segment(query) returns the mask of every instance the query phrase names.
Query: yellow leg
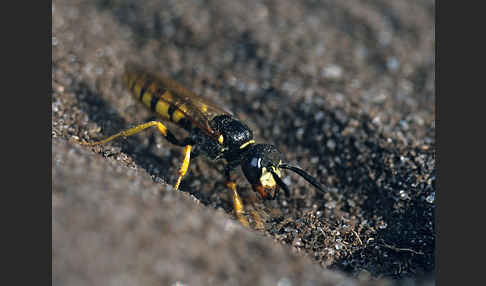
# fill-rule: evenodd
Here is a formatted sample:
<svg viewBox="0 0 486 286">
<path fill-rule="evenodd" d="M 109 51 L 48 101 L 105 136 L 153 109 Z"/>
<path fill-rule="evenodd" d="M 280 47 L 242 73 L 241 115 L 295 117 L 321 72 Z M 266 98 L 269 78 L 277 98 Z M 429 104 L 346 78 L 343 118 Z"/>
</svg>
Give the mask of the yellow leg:
<svg viewBox="0 0 486 286">
<path fill-rule="evenodd" d="M 192 150 L 192 146 L 191 145 L 187 145 L 185 148 L 184 153 L 184 159 L 182 164 L 179 170 L 179 176 L 176 184 L 174 188 L 177 190 L 178 190 L 180 184 L 183 177 L 186 173 L 188 169 L 190 160 L 190 155 Z"/>
<path fill-rule="evenodd" d="M 121 136 L 126 137 L 137 134 L 138 133 L 150 127 L 156 126 L 159 132 L 166 137 L 167 137 L 167 129 L 161 122 L 155 121 L 149 121 L 151 122 L 144 123 L 129 129 L 125 130 L 122 131 L 103 140 L 95 142 L 79 142 L 83 145 L 92 146 L 103 144 L 104 144 L 117 138 Z"/>
<path fill-rule="evenodd" d="M 249 228 L 250 228 L 249 222 L 243 214 L 244 212 L 244 206 L 242 200 L 237 191 L 236 185 L 237 184 L 231 181 L 227 181 L 225 185 L 233 191 L 233 198 L 234 208 L 235 214 L 238 220 L 245 226 Z"/>
<path fill-rule="evenodd" d="M 150 121 L 122 131 L 103 140 L 94 142 L 79 142 L 83 145 L 92 146 L 104 144 L 113 140 L 119 137 L 127 137 L 138 133 L 148 128 L 155 126 L 162 135 L 166 137 L 169 141 L 175 144 L 179 145 L 181 144 L 167 129 L 161 122 L 157 121 Z M 184 153 L 185 155 L 183 163 L 179 170 L 179 176 L 175 187 L 176 191 L 178 189 L 182 179 L 188 170 L 190 158 L 190 154 L 192 150 L 192 145 L 186 145 Z"/>
</svg>

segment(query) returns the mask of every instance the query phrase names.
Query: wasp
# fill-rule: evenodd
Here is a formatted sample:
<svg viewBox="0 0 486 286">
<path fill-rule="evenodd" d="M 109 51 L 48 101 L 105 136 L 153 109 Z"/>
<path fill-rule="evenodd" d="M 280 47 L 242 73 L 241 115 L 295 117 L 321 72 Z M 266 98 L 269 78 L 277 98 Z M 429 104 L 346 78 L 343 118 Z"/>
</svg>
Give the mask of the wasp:
<svg viewBox="0 0 486 286">
<path fill-rule="evenodd" d="M 284 162 L 282 154 L 275 146 L 268 144 L 257 144 L 254 139 L 252 130 L 244 123 L 236 118 L 232 113 L 227 111 L 210 101 L 197 95 L 173 80 L 145 70 L 139 66 L 128 64 L 123 75 L 123 81 L 134 96 L 163 120 L 171 122 L 188 131 L 188 137 L 181 139 L 177 138 L 161 121 L 150 121 L 122 131 L 103 140 L 95 142 L 81 143 L 90 146 L 104 144 L 117 138 L 131 136 L 154 126 L 170 143 L 184 148 L 184 157 L 174 189 L 178 190 L 181 182 L 188 170 L 191 157 L 202 155 L 212 160 L 222 160 L 226 161 L 225 169 L 226 187 L 232 190 L 234 209 L 237 219 L 245 225 L 250 226 L 243 214 L 244 210 L 243 203 L 238 193 L 236 184 L 231 178 L 230 174 L 236 167 L 241 166 L 243 172 L 254 191 L 259 193 L 263 199 L 274 199 L 279 189 L 283 189 L 288 197 L 290 191 L 282 179 L 281 170 L 285 169 L 295 172 L 319 190 L 324 192 L 324 188 L 316 179 L 300 168 Z"/>
</svg>

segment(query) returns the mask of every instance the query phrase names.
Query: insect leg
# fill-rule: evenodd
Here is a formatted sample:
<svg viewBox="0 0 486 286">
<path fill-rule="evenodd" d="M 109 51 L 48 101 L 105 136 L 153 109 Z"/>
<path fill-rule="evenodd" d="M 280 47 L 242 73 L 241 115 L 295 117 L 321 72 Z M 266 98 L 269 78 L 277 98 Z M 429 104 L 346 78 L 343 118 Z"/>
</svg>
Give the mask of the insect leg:
<svg viewBox="0 0 486 286">
<path fill-rule="evenodd" d="M 173 144 L 180 146 L 185 146 L 168 130 L 160 121 L 150 121 L 122 131 L 107 138 L 103 140 L 94 142 L 79 142 L 83 145 L 92 146 L 104 144 L 113 140 L 119 137 L 126 137 L 134 135 L 150 127 L 156 126 L 158 130 L 167 140 Z"/>
<path fill-rule="evenodd" d="M 236 187 L 237 187 L 235 182 L 231 180 L 230 171 L 238 165 L 230 162 L 225 169 L 225 175 L 227 179 L 226 183 L 226 187 L 227 187 L 233 191 L 233 199 L 235 214 L 238 220 L 245 226 L 249 227 L 249 223 L 247 219 L 243 216 L 244 210 L 244 206 L 242 200 L 237 191 Z M 264 225 L 262 220 L 258 212 L 253 208 L 250 212 L 255 222 L 255 229 L 264 229 Z"/>
<path fill-rule="evenodd" d="M 182 164 L 179 170 L 179 176 L 176 184 L 174 188 L 177 190 L 178 190 L 180 184 L 183 177 L 186 173 L 188 169 L 190 160 L 190 156 L 193 146 L 191 145 L 186 145 L 184 151 L 184 159 Z"/>
<path fill-rule="evenodd" d="M 105 139 L 100 141 L 92 142 L 81 142 L 82 145 L 92 146 L 97 145 L 104 144 L 117 138 L 121 136 L 126 137 L 136 134 L 150 127 L 156 126 L 159 132 L 171 143 L 180 146 L 185 146 L 184 155 L 184 159 L 182 164 L 179 170 L 179 176 L 176 184 L 174 188 L 177 190 L 181 182 L 182 178 L 186 173 L 189 166 L 190 156 L 192 149 L 192 145 L 186 144 L 187 140 L 179 141 L 161 122 L 157 121 L 150 121 L 120 132 Z"/>
<path fill-rule="evenodd" d="M 250 228 L 250 225 L 248 221 L 244 215 L 243 216 L 244 210 L 244 206 L 242 200 L 237 191 L 236 184 L 235 182 L 231 181 L 227 181 L 226 183 L 226 187 L 227 187 L 233 191 L 233 201 L 235 214 L 238 220 L 245 226 L 249 228 Z"/>
</svg>

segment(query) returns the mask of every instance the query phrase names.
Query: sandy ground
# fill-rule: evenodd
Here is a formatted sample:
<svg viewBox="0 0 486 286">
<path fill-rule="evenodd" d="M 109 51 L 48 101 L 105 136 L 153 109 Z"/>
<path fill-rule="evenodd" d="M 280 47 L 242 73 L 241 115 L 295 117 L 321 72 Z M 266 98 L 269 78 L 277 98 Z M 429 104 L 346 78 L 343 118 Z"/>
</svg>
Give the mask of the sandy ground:
<svg viewBox="0 0 486 286">
<path fill-rule="evenodd" d="M 53 285 L 433 285 L 435 261 L 435 42 L 435 1 L 90 1 L 52 1 L 52 188 Z M 131 61 L 175 78 L 189 88 L 231 110 L 252 128 L 257 141 L 275 144 L 289 161 L 309 171 L 329 190 L 324 194 L 318 192 L 295 174 L 285 173 L 284 180 L 291 188 L 290 196 L 280 195 L 275 201 L 264 201 L 252 191 L 241 172 L 237 172 L 239 188 L 248 210 L 258 212 L 264 220 L 264 229 L 256 229 L 251 216 L 252 229 L 246 229 L 235 220 L 232 210 L 231 193 L 224 187 L 223 164 L 199 158 L 194 159 L 178 193 L 172 189 L 182 157 L 182 149 L 171 145 L 153 131 L 93 148 L 78 145 L 75 140 L 97 140 L 154 117 L 130 96 L 120 79 L 125 63 Z"/>
</svg>

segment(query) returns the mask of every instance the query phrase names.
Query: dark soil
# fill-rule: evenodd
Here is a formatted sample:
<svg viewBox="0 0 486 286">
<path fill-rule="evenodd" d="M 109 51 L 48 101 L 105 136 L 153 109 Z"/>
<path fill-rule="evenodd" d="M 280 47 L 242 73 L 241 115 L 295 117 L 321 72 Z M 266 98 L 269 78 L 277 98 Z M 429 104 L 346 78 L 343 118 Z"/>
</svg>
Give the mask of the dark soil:
<svg viewBox="0 0 486 286">
<path fill-rule="evenodd" d="M 298 285 L 433 285 L 435 276 L 435 54 L 435 1 L 429 1 L 114 1 L 55 1 L 52 5 L 52 58 L 53 280 L 55 285 Z M 251 127 L 258 141 L 276 145 L 289 161 L 308 171 L 327 187 L 328 193 L 321 194 L 295 174 L 285 173 L 284 180 L 292 188 L 289 198 L 282 192 L 275 201 L 264 201 L 252 190 L 241 173 L 237 172 L 239 189 L 248 210 L 255 210 L 265 221 L 265 230 L 246 229 L 234 219 L 230 192 L 224 187 L 223 164 L 199 158 L 194 159 L 178 193 L 172 189 L 182 158 L 182 149 L 172 145 L 152 131 L 93 148 L 81 146 L 75 140 L 94 141 L 154 117 L 133 99 L 121 82 L 123 67 L 127 61 L 136 62 L 174 78 L 197 93 L 225 106 Z"/>
</svg>

